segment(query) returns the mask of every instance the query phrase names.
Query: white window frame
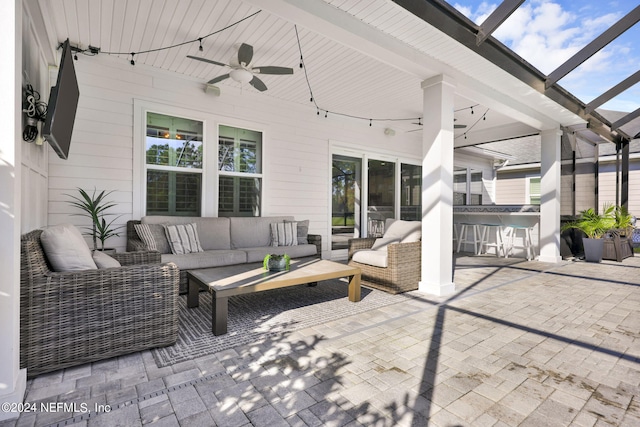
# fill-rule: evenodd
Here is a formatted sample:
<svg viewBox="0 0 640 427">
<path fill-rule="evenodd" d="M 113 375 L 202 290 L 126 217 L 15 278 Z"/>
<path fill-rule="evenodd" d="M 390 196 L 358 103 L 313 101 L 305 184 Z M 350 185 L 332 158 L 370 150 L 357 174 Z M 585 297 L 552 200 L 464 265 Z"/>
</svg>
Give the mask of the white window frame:
<svg viewBox="0 0 640 427">
<path fill-rule="evenodd" d="M 223 125 L 258 131 L 262 133 L 262 186 L 261 215 L 266 215 L 264 201 L 268 199 L 265 191 L 267 178 L 264 167 L 268 164 L 268 137 L 270 126 L 266 124 L 215 115 L 204 111 L 140 99 L 134 99 L 133 152 L 132 190 L 133 195 L 132 218 L 137 219 L 146 215 L 146 120 L 147 112 L 151 112 L 201 121 L 203 125 L 203 155 L 201 217 L 218 217 L 218 193 L 219 189 L 218 156 L 218 125 Z"/>
<path fill-rule="evenodd" d="M 219 196 L 219 177 L 227 177 L 255 178 L 260 179 L 260 203 L 259 207 L 260 211 L 260 216 L 264 216 L 264 181 L 265 159 L 265 131 L 255 128 L 234 124 L 230 124 L 226 122 L 218 122 L 216 126 L 216 132 L 218 136 L 216 140 L 216 157 L 217 183 L 217 193 Z M 262 172 L 256 173 L 249 172 L 227 171 L 220 170 L 220 165 L 218 164 L 219 142 L 219 126 L 224 126 L 247 130 L 261 133 L 261 146 L 259 151 L 259 155 L 261 164 L 259 170 Z M 216 212 L 219 212 L 218 197 L 216 200 Z"/>
<path fill-rule="evenodd" d="M 525 190 L 525 204 L 529 205 L 533 204 L 531 202 L 531 179 L 541 179 L 541 175 L 526 175 L 525 177 L 526 181 Z M 540 191 L 539 197 L 541 198 L 541 193 Z"/>
</svg>

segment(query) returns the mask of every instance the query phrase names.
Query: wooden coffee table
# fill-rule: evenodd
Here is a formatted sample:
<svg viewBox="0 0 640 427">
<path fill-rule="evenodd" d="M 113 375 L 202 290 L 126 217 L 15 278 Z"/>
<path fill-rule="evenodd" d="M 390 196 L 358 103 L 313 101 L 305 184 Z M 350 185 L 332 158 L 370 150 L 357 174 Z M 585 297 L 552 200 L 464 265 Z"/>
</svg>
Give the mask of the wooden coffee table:
<svg viewBox="0 0 640 427">
<path fill-rule="evenodd" d="M 361 295 L 360 281 L 361 273 L 359 268 L 318 258 L 304 259 L 291 260 L 291 267 L 289 271 L 271 272 L 264 269 L 262 263 L 242 264 L 229 266 L 195 270 L 187 272 L 188 286 L 187 307 L 191 308 L 199 306 L 199 289 L 204 286 L 212 295 L 212 330 L 215 336 L 227 333 L 228 301 L 229 296 L 245 294 L 345 277 L 349 277 L 348 294 L 349 301 L 356 302 L 360 301 Z"/>
</svg>

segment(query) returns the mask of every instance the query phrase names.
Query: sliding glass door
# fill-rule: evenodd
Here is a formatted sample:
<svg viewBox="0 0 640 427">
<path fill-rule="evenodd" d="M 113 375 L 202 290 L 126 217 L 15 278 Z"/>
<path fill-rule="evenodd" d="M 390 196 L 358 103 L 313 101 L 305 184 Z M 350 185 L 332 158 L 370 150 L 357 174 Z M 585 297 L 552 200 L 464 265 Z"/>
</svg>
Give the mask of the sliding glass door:
<svg viewBox="0 0 640 427">
<path fill-rule="evenodd" d="M 334 154 L 332 160 L 332 184 L 331 203 L 332 207 L 331 232 L 331 251 L 346 251 L 348 247 L 348 239 L 361 236 L 360 230 L 361 206 L 362 164 L 362 158 Z"/>
<path fill-rule="evenodd" d="M 378 237 L 383 236 L 386 218 L 395 218 L 396 192 L 395 179 L 396 171 L 395 162 L 371 159 L 368 160 L 367 201 L 367 235 L 371 237 Z"/>
<path fill-rule="evenodd" d="M 362 237 L 381 237 L 384 233 L 387 219 L 399 218 L 405 220 L 418 220 L 422 219 L 421 198 L 422 168 L 419 164 L 403 162 L 397 158 L 346 151 L 332 153 L 331 204 L 331 257 L 335 259 L 347 258 L 348 239 Z"/>
</svg>

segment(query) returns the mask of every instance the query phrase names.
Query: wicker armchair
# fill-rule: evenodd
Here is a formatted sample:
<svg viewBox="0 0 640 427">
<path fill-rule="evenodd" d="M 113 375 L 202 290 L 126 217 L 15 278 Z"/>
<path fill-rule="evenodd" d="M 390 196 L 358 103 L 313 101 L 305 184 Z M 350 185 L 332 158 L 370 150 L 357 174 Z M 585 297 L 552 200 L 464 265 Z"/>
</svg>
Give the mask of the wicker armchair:
<svg viewBox="0 0 640 427">
<path fill-rule="evenodd" d="M 178 314 L 177 302 L 179 273 L 174 263 L 160 264 L 160 254 L 155 252 L 117 253 L 113 255 L 123 267 L 69 272 L 52 272 L 40 242 L 41 230 L 36 230 L 21 236 L 20 301 L 20 333 L 21 341 L 20 356 L 22 368 L 27 368 L 29 377 L 71 366 L 104 359 L 146 349 L 174 344 L 177 338 Z"/>
<path fill-rule="evenodd" d="M 418 285 L 421 278 L 421 242 L 399 243 L 390 244 L 387 246 L 388 258 L 388 265 L 386 268 L 374 266 L 358 262 L 352 260 L 353 255 L 356 251 L 364 249 L 370 249 L 375 241 L 375 238 L 358 238 L 349 240 L 348 259 L 348 264 L 360 268 L 363 282 L 367 286 L 393 293 L 399 293 L 418 289 Z"/>
</svg>

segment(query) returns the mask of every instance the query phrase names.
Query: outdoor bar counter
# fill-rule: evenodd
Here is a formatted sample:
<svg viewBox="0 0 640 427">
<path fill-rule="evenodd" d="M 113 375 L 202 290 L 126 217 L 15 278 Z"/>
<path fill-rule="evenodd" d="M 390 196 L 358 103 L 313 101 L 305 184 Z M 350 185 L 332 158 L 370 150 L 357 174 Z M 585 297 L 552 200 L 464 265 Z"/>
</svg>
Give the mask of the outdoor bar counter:
<svg viewBox="0 0 640 427">
<path fill-rule="evenodd" d="M 500 226 L 503 236 L 509 236 L 514 230 L 514 226 L 521 230 L 524 228 L 530 228 L 531 237 L 535 253 L 535 255 L 539 255 L 539 237 L 540 205 L 474 205 L 453 206 L 453 218 L 457 233 L 460 233 L 461 228 L 461 224 L 477 224 L 483 226 L 488 224 Z M 524 249 L 517 247 L 523 245 L 523 233 L 516 233 L 514 244 L 516 247 L 509 256 L 521 257 L 525 257 L 526 253 Z M 496 239 L 495 232 L 489 232 L 488 241 L 491 244 L 496 244 Z M 496 248 L 494 246 L 488 248 L 487 253 L 495 254 Z M 467 252 L 471 251 L 471 245 L 467 244 L 463 250 Z M 457 242 L 454 242 L 454 250 L 457 249 Z"/>
</svg>

